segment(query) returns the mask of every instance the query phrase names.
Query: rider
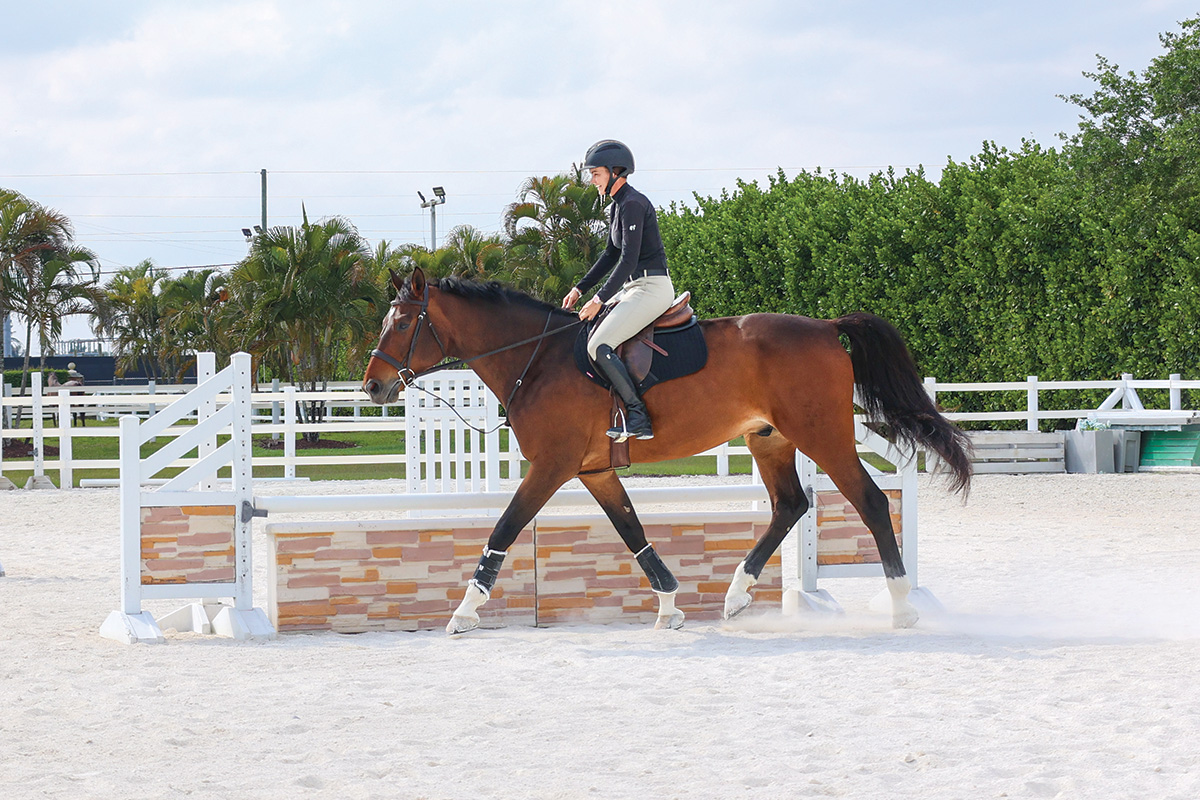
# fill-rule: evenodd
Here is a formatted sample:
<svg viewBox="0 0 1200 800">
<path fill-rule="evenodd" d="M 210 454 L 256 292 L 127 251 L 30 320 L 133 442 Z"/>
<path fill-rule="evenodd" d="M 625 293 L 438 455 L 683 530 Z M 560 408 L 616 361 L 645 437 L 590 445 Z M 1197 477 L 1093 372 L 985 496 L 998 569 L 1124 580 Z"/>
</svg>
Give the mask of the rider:
<svg viewBox="0 0 1200 800">
<path fill-rule="evenodd" d="M 610 226 L 607 247 L 584 277 L 563 299 L 562 306 L 567 309 L 574 307 L 582 295 L 611 271 L 607 281 L 579 311 L 580 319 L 593 319 L 603 307 L 620 301 L 591 333 L 587 346 L 588 354 L 612 385 L 627 407 L 624 426 L 615 426 L 606 433 L 619 442 L 628 438 L 651 439 L 653 434 L 649 415 L 625 364 L 614 352 L 615 348 L 651 323 L 672 305 L 674 294 L 654 207 L 646 197 L 627 183 L 627 177 L 634 172 L 634 158 L 629 148 L 618 140 L 602 140 L 589 147 L 582 166 L 590 170 L 592 183 L 600 193 L 613 199 L 609 209 Z"/>
</svg>

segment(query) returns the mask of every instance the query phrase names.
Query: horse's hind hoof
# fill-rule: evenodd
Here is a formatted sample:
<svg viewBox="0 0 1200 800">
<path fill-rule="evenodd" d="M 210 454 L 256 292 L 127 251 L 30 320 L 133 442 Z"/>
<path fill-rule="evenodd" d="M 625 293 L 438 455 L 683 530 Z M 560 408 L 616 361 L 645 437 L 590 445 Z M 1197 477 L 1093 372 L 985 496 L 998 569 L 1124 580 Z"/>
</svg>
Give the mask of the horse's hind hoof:
<svg viewBox="0 0 1200 800">
<path fill-rule="evenodd" d="M 907 609 L 893 612 L 893 628 L 898 629 L 912 628 L 919 619 L 919 615 L 916 609 L 910 605 Z"/>
<path fill-rule="evenodd" d="M 681 611 L 676 611 L 670 615 L 658 617 L 654 626 L 655 630 L 667 629 L 676 630 L 683 627 L 685 616 Z"/>
<path fill-rule="evenodd" d="M 473 619 L 455 615 L 452 618 L 445 628 L 448 635 L 458 635 L 476 629 L 479 625 L 479 617 Z"/>
<path fill-rule="evenodd" d="M 752 597 L 748 592 L 734 595 L 727 595 L 724 608 L 723 615 L 724 620 L 729 620 L 736 616 L 749 607 L 752 601 Z"/>
</svg>

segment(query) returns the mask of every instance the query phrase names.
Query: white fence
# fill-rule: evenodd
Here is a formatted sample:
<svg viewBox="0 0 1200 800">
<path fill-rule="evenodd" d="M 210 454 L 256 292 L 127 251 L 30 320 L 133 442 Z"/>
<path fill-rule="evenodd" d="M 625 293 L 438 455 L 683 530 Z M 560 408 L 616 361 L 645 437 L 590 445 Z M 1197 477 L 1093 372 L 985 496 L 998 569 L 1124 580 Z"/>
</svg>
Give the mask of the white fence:
<svg viewBox="0 0 1200 800">
<path fill-rule="evenodd" d="M 1097 416 L 1097 412 L 1116 412 L 1118 408 L 1131 412 L 1149 412 L 1152 417 L 1156 414 L 1164 418 L 1170 416 L 1161 412 L 1185 412 L 1181 397 L 1183 390 L 1200 390 L 1200 380 L 1183 380 L 1181 374 L 1171 374 L 1167 380 L 1137 379 L 1126 372 L 1119 380 L 1093 381 L 1042 381 L 1036 376 L 1028 376 L 1025 381 L 998 382 L 940 382 L 934 377 L 925 377 L 924 384 L 926 391 L 936 402 L 938 394 L 947 392 L 1024 393 L 1026 397 L 1025 410 L 1006 412 L 949 412 L 944 415 L 956 422 L 970 422 L 1023 421 L 1028 431 L 1039 431 L 1039 423 L 1044 420 L 1082 419 Z M 1100 390 L 1110 392 L 1097 409 L 1050 410 L 1041 408 L 1041 395 L 1046 392 L 1068 390 Z M 1146 409 L 1138 393 L 1139 390 L 1164 390 L 1168 390 L 1168 409 Z M 1120 420 L 1119 416 L 1105 415 L 1110 419 Z"/>
<path fill-rule="evenodd" d="M 383 416 L 362 416 L 361 412 L 371 404 L 355 383 L 342 383 L 320 392 L 302 391 L 294 387 L 260 386 L 252 395 L 253 433 L 282 440 L 281 454 L 253 456 L 255 468 L 277 467 L 284 477 L 296 478 L 298 467 L 314 465 L 404 464 L 410 492 L 416 482 L 428 483 L 436 490 L 451 491 L 461 477 L 473 488 L 488 474 L 496 478 L 520 475 L 520 453 L 515 439 L 503 427 L 491 444 L 468 429 L 438 401 L 412 388 L 397 406 L 383 408 Z M 131 413 L 147 417 L 193 386 L 84 387 L 81 395 L 42 386 L 40 373 L 34 373 L 31 396 L 13 397 L 9 386 L 0 400 L 0 486 L 7 482 L 3 473 L 32 472 L 35 485 L 47 485 L 46 472 L 58 472 L 59 486 L 73 486 L 77 470 L 118 470 L 118 458 L 82 459 L 74 457 L 75 445 L 83 438 L 116 438 L 116 425 L 71 426 L 72 413 L 104 418 Z M 986 422 L 1023 421 L 1027 430 L 1037 430 L 1040 422 L 1107 415 L 1108 421 L 1120 422 L 1122 413 L 1160 419 L 1196 413 L 1183 407 L 1183 390 L 1200 390 L 1200 380 L 1184 380 L 1175 373 L 1167 379 L 1135 379 L 1129 374 L 1116 381 L 1042 381 L 1033 375 L 1022 381 L 991 383 L 942 382 L 926 377 L 925 390 L 935 399 L 943 392 L 1024 393 L 1025 410 L 946 414 L 953 421 Z M 390 431 L 396 433 L 396 451 L 368 456 L 335 449 L 297 456 L 296 436 L 306 432 L 319 432 L 322 436 L 353 431 Z M 481 383 L 470 384 L 454 373 L 422 383 L 440 396 L 455 396 L 454 402 L 473 424 L 490 430 L 500 419 L 493 409 L 470 399 L 471 392 L 483 392 Z M 1110 392 L 1099 408 L 1048 410 L 1041 401 L 1049 393 L 1067 390 L 1100 390 Z M 300 419 L 296 404 L 323 401 L 331 412 L 345 408 L 351 416 L 328 416 L 318 424 Z M 729 474 L 729 455 L 748 455 L 748 449 L 726 445 L 706 452 L 715 458 L 714 475 Z M 32 439 L 33 460 L 5 458 L 4 440 Z M 1168 409 L 1145 409 L 1137 391 L 1155 389 L 1168 391 Z M 46 439 L 58 439 L 58 456 L 46 454 Z M 162 436 L 178 436 L 187 424 L 165 429 Z M 18 408 L 29 427 L 14 428 Z M 175 466 L 188 467 L 194 460 L 180 459 Z M 421 450 L 406 448 L 406 442 L 417 442 Z M 438 458 L 424 459 L 429 447 Z M 405 409 L 421 409 L 417 414 L 405 414 Z"/>
<path fill-rule="evenodd" d="M 362 409 L 375 407 L 355 383 L 336 384 L 326 391 L 304 391 L 292 386 L 274 388 L 260 387 L 251 394 L 252 435 L 280 440 L 279 455 L 253 455 L 254 468 L 276 467 L 284 478 L 296 479 L 299 466 L 403 464 L 410 492 L 419 484 L 431 491 L 497 490 L 501 478 L 520 476 L 521 458 L 518 441 L 502 423 L 499 402 L 471 370 L 462 370 L 424 378 L 406 391 L 399 403 L 382 409 L 380 416 L 362 414 Z M 119 458 L 81 459 L 74 456 L 75 444 L 86 438 L 116 438 L 119 434 L 114 424 L 72 427 L 72 413 L 92 416 L 133 415 L 148 419 L 191 387 L 171 387 L 169 391 L 113 394 L 112 387 L 85 388 L 82 395 L 42 387 L 40 374 L 35 372 L 31 396 L 2 398 L 0 407 L 0 482 L 5 472 L 32 471 L 35 485 L 46 485 L 46 472 L 58 471 L 59 486 L 74 486 L 76 470 L 118 470 Z M 394 432 L 396 449 L 386 453 L 362 454 L 333 449 L 297 454 L 297 437 L 310 431 L 330 440 L 345 432 Z M 725 444 L 704 453 L 715 458 L 714 474 L 729 475 L 729 456 L 750 454 L 747 448 Z M 4 459 L 3 439 L 32 439 L 33 460 Z M 299 411 L 314 402 L 325 403 L 328 415 L 320 422 L 303 421 Z M 175 437 L 185 433 L 196 420 L 195 412 L 159 432 L 160 437 Z M 46 455 L 47 439 L 58 438 L 58 456 Z M 85 479 L 80 485 L 116 485 L 114 479 Z M 179 458 L 170 466 L 185 468 L 195 464 L 196 458 Z M 16 409 L 31 427 L 15 429 Z M 485 436 L 471 429 L 471 425 L 491 432 Z M 331 415 L 340 408 L 346 415 Z"/>
</svg>

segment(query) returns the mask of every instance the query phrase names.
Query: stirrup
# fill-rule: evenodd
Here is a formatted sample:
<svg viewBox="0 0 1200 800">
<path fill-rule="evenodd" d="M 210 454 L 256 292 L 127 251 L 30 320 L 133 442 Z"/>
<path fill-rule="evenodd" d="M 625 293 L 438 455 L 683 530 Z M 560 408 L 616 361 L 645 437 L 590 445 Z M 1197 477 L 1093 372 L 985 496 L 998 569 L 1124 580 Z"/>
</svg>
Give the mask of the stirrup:
<svg viewBox="0 0 1200 800">
<path fill-rule="evenodd" d="M 619 425 L 614 425 L 605 433 L 611 438 L 619 443 L 631 438 L 642 440 L 654 439 L 654 435 L 648 419 L 647 424 L 645 429 L 638 432 L 631 431 L 628 424 L 629 420 L 626 411 L 621 414 L 621 420 Z"/>
<path fill-rule="evenodd" d="M 620 423 L 614 425 L 606 431 L 606 435 L 617 443 L 621 443 L 635 436 L 632 432 L 628 430 L 626 413 L 620 413 Z"/>
</svg>

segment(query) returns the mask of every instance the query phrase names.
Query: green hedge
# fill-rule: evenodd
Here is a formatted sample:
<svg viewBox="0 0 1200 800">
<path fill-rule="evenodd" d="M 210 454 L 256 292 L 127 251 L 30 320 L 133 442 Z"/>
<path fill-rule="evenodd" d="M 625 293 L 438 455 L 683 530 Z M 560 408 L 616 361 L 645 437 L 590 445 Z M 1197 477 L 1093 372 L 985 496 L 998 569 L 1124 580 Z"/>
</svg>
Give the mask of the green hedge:
<svg viewBox="0 0 1200 800">
<path fill-rule="evenodd" d="M 1164 377 L 1172 371 L 1196 378 L 1200 364 L 1200 233 L 1174 216 L 1149 214 L 1135 196 L 1101 200 L 1088 191 L 1060 153 L 1028 142 L 1016 153 L 990 146 L 968 163 L 948 162 L 936 184 L 919 172 L 875 174 L 866 180 L 804 172 L 789 180 L 781 172 L 764 188 L 749 182 L 720 197 L 696 198 L 696 207 L 674 205 L 659 216 L 676 287 L 693 291 L 693 304 L 703 317 L 767 311 L 830 318 L 863 309 L 887 318 L 903 332 L 922 372 L 945 381 L 1006 381 L 1033 375 L 1049 380 L 1117 378 L 1124 371 L 1143 377 Z M 939 397 L 962 410 L 1023 409 L 1024 395 Z M 1097 405 L 1105 393 L 1054 393 L 1057 407 Z"/>
</svg>

